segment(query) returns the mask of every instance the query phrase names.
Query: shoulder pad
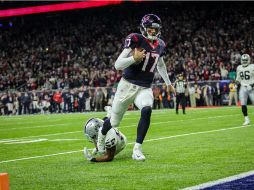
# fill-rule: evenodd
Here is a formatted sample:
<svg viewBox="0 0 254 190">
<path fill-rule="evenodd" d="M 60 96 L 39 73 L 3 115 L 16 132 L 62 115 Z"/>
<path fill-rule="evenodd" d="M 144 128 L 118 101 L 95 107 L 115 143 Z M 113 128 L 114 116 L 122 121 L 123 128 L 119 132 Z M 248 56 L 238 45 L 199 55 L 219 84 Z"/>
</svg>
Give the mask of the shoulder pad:
<svg viewBox="0 0 254 190">
<path fill-rule="evenodd" d="M 137 47 L 138 47 L 138 45 L 140 42 L 140 34 L 134 33 L 132 33 L 126 37 L 124 44 L 124 48 L 129 48 L 129 47 L 133 49 Z"/>
</svg>

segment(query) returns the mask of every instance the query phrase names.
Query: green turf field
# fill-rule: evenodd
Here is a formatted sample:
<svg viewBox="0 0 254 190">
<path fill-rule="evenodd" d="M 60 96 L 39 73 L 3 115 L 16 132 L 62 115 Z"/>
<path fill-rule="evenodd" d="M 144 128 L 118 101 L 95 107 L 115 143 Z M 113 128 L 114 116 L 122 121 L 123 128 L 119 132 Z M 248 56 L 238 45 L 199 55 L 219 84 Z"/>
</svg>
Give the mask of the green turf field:
<svg viewBox="0 0 254 190">
<path fill-rule="evenodd" d="M 66 190 L 113 189 L 126 190 L 135 189 L 139 190 L 156 189 L 179 189 L 222 178 L 243 172 L 254 170 L 254 126 L 242 127 L 243 118 L 239 107 L 224 107 L 226 108 L 194 109 L 188 109 L 186 115 L 176 115 L 174 110 L 165 110 L 153 111 L 151 125 L 143 146 L 144 153 L 147 158 L 145 162 L 138 162 L 131 159 L 132 150 L 136 135 L 136 128 L 139 118 L 140 112 L 127 112 L 121 124 L 120 131 L 124 133 L 128 139 L 128 146 L 110 163 L 91 163 L 84 159 L 82 150 L 84 146 L 92 148 L 91 144 L 84 139 L 83 132 L 83 124 L 89 117 L 104 117 L 104 113 L 68 114 L 0 117 L 0 173 L 5 172 L 9 173 L 11 190 Z M 254 107 L 249 107 L 250 119 L 254 122 Z"/>
</svg>

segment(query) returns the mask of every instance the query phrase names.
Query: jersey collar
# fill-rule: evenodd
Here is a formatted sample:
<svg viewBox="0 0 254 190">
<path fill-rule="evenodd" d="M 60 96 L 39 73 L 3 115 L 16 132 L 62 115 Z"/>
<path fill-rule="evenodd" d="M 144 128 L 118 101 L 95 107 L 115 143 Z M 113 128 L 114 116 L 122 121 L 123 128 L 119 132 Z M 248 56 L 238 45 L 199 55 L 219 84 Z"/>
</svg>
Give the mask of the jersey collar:
<svg viewBox="0 0 254 190">
<path fill-rule="evenodd" d="M 156 39 L 153 43 L 144 36 L 143 36 L 145 40 L 149 45 L 152 49 L 156 49 L 158 47 L 159 43 L 158 39 Z"/>
</svg>

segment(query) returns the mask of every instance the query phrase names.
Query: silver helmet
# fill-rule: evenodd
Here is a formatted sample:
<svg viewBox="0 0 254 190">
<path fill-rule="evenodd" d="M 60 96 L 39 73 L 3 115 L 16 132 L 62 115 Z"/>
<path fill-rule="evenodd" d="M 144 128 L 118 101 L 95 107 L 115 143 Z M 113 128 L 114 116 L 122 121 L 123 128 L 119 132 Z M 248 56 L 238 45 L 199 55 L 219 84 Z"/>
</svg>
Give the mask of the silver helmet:
<svg viewBox="0 0 254 190">
<path fill-rule="evenodd" d="M 96 118 L 92 118 L 90 119 L 86 122 L 86 123 L 84 127 L 84 133 L 87 139 L 91 142 L 97 142 L 97 140 L 99 128 L 103 126 L 103 120 Z"/>
<path fill-rule="evenodd" d="M 241 64 L 245 67 L 249 65 L 250 63 L 250 56 L 247 54 L 243 54 L 241 57 Z"/>
</svg>

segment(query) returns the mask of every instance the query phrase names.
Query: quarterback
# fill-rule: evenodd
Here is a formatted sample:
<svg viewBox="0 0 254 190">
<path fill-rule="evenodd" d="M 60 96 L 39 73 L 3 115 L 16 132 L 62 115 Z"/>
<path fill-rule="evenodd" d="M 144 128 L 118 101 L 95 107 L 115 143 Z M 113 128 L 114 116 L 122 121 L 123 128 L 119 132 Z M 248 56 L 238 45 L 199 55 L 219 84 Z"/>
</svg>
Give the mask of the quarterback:
<svg viewBox="0 0 254 190">
<path fill-rule="evenodd" d="M 126 137 L 117 129 L 116 128 L 112 128 L 107 131 L 105 137 L 105 141 L 104 145 L 103 150 L 99 155 L 100 156 L 97 155 L 98 151 L 97 146 L 98 133 L 101 133 L 104 120 L 108 119 L 109 115 L 108 117 L 106 117 L 102 120 L 98 118 L 92 118 L 87 121 L 84 127 L 84 133 L 87 138 L 90 142 L 94 143 L 95 147 L 92 151 L 88 150 L 85 146 L 84 150 L 84 154 L 87 159 L 88 160 L 92 162 L 106 162 L 111 161 L 113 160 L 115 155 L 116 155 L 125 148 L 127 141 Z"/>
<path fill-rule="evenodd" d="M 99 132 L 97 145 L 99 152 L 103 150 L 106 132 L 113 127 L 113 128 L 118 127 L 127 109 L 129 104 L 134 103 L 141 111 L 141 117 L 137 126 L 137 133 L 136 142 L 133 149 L 132 159 L 137 160 L 144 161 L 145 157 L 142 151 L 141 146 L 148 130 L 152 111 L 153 101 L 153 94 L 151 86 L 154 77 L 154 73 L 156 66 L 158 71 L 167 85 L 170 91 L 175 91 L 169 79 L 163 57 L 165 53 L 165 42 L 159 38 L 161 33 L 161 20 L 157 15 L 151 14 L 147 14 L 142 18 L 140 26 L 140 33 L 132 33 L 125 38 L 124 48 L 115 63 L 115 68 L 118 70 L 123 70 L 122 77 L 118 85 L 116 94 L 112 104 L 112 111 L 110 119 L 105 120 L 101 132 Z"/>
<path fill-rule="evenodd" d="M 249 55 L 247 54 L 243 54 L 241 57 L 241 66 L 240 64 L 237 68 L 237 73 L 236 82 L 241 85 L 239 93 L 239 96 L 241 104 L 242 112 L 244 116 L 245 120 L 243 124 L 243 126 L 249 125 L 250 124 L 250 120 L 248 116 L 247 107 L 247 103 L 248 97 L 249 97 L 253 105 L 254 103 L 254 64 L 249 64 L 251 63 L 251 59 Z"/>
</svg>

